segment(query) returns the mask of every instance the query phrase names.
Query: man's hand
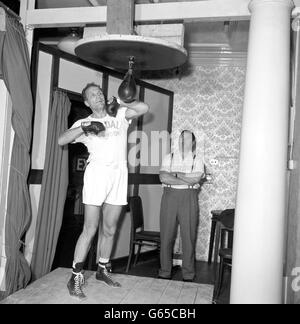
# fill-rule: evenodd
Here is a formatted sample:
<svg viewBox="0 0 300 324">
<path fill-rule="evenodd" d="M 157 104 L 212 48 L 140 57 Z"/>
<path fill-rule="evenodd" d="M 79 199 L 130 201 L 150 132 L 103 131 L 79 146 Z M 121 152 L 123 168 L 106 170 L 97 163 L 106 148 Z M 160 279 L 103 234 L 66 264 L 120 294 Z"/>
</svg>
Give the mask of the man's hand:
<svg viewBox="0 0 300 324">
<path fill-rule="evenodd" d="M 200 183 L 201 180 L 202 174 L 198 173 L 183 173 L 180 172 L 176 173 L 178 178 L 186 182 L 186 184 L 194 186 L 193 185 L 201 184 Z"/>
<path fill-rule="evenodd" d="M 83 122 L 81 123 L 81 127 L 85 134 L 86 135 L 88 135 L 90 133 L 96 135 L 97 135 L 101 132 L 105 131 L 106 128 L 105 127 L 101 122 L 93 121 L 89 121 L 87 122 Z"/>
<path fill-rule="evenodd" d="M 178 178 L 177 178 L 175 173 L 165 172 L 166 171 L 161 171 L 160 174 L 160 180 L 163 184 L 170 185 L 185 185 L 188 184 L 184 181 Z"/>
</svg>

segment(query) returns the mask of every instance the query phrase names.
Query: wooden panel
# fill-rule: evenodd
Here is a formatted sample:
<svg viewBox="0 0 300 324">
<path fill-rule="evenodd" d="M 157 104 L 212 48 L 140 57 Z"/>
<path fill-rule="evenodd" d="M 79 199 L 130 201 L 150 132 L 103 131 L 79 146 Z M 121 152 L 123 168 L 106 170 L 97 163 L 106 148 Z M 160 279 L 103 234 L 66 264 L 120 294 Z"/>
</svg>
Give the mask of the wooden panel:
<svg viewBox="0 0 300 324">
<path fill-rule="evenodd" d="M 81 93 L 83 88 L 89 83 L 93 82 L 101 86 L 102 86 L 103 77 L 102 73 L 94 70 L 95 69 L 85 67 L 75 63 L 69 61 L 64 59 L 61 59 L 60 69 L 59 74 L 59 87 L 68 90 L 78 93 Z"/>
<path fill-rule="evenodd" d="M 141 173 L 150 174 L 158 174 L 160 170 L 163 158 L 170 148 L 169 135 L 167 132 L 169 125 L 169 110 L 170 112 L 169 106 L 170 96 L 154 91 L 145 88 L 145 101 L 150 107 L 150 112 L 144 116 L 143 123 L 143 131 L 141 141 L 142 148 L 141 153 Z"/>
<path fill-rule="evenodd" d="M 122 82 L 122 78 L 118 78 L 110 75 L 108 81 L 108 95 L 107 93 L 108 98 L 112 97 L 113 96 L 118 96 L 118 89 Z"/>
<path fill-rule="evenodd" d="M 158 25 L 140 25 L 136 27 L 136 30 L 137 34 L 142 36 L 149 37 L 153 37 L 158 38 L 184 46 L 184 25 L 182 24 L 162 24 Z"/>
<path fill-rule="evenodd" d="M 151 185 L 153 186 L 145 185 L 140 185 L 139 190 L 139 194 L 141 198 L 143 203 L 144 217 L 145 229 L 152 231 L 160 231 L 160 212 L 161 200 L 163 189 L 161 185 Z"/>
</svg>

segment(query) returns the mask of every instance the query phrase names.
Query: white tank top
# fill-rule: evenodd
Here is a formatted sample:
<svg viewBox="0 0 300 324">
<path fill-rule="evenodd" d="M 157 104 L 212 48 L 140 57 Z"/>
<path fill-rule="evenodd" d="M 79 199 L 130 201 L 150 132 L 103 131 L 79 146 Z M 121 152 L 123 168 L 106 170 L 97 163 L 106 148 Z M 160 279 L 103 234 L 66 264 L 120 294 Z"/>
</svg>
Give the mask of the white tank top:
<svg viewBox="0 0 300 324">
<path fill-rule="evenodd" d="M 110 165 L 115 164 L 122 164 L 127 163 L 127 134 L 130 121 L 127 120 L 125 116 L 127 108 L 123 107 L 118 110 L 118 114 L 115 118 L 108 115 L 102 118 L 93 118 L 90 116 L 84 119 L 76 121 L 71 128 L 76 128 L 80 126 L 82 122 L 89 121 L 98 121 L 104 124 L 106 130 L 98 135 L 90 134 L 86 135 L 84 134 L 77 138 L 73 143 L 83 143 L 87 147 L 89 154 L 88 162 L 96 162 L 100 164 Z"/>
</svg>

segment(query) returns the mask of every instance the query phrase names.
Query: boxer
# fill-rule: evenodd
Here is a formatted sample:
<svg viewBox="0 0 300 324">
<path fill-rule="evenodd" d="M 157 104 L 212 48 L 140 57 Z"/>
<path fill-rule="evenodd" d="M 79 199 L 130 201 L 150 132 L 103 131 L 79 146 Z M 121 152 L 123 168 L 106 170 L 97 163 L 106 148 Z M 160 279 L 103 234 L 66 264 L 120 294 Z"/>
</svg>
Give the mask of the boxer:
<svg viewBox="0 0 300 324">
<path fill-rule="evenodd" d="M 91 82 L 82 90 L 83 101 L 92 111 L 91 115 L 74 123 L 72 127 L 59 136 L 58 144 L 62 146 L 71 143 L 82 143 L 88 148 L 89 156 L 84 174 L 83 203 L 85 207 L 84 226 L 75 249 L 72 275 L 67 285 L 70 295 L 80 298 L 86 297 L 82 289 L 84 283 L 83 266 L 93 238 L 99 226 L 101 207 L 103 212 L 103 222 L 102 226 L 103 232 L 100 243 L 100 257 L 95 278 L 111 287 L 120 287 L 119 283 L 113 280 L 111 275 L 110 258 L 117 225 L 123 206 L 127 204 L 128 173 L 127 160 L 127 131 L 131 120 L 148 112 L 149 106 L 142 102 L 134 101 L 129 104 L 115 98 L 107 104 L 102 89 L 97 85 Z"/>
</svg>

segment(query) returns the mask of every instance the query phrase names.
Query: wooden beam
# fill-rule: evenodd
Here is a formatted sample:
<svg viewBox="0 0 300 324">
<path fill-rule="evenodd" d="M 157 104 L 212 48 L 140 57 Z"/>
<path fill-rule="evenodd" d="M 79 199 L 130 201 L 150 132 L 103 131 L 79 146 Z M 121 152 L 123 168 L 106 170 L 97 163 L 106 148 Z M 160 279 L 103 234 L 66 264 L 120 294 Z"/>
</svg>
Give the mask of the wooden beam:
<svg viewBox="0 0 300 324">
<path fill-rule="evenodd" d="M 248 7 L 250 0 L 205 0 L 203 1 L 172 2 L 164 3 L 140 4 L 135 5 L 135 23 L 142 23 L 156 21 L 187 21 L 224 20 L 242 20 L 250 18 L 250 13 Z M 107 18 L 107 6 L 98 6 L 96 7 L 88 7 L 53 9 L 48 9 L 28 10 L 27 21 L 32 26 L 41 28 L 50 27 L 83 26 L 87 24 L 106 24 Z"/>
<path fill-rule="evenodd" d="M 248 6 L 251 0 L 205 0 L 201 1 L 173 2 L 163 3 L 141 4 L 135 5 L 135 23 L 157 22 L 186 21 L 184 22 L 201 21 L 217 21 L 240 20 L 249 20 L 251 15 Z M 27 15 L 27 23 L 35 27 L 41 28 L 52 27 L 84 26 L 88 24 L 94 24 L 105 25 L 107 20 L 107 6 L 98 6 L 94 7 L 87 7 L 28 10 Z M 293 12 L 293 18 L 300 13 L 300 0 L 294 0 L 296 6 Z"/>
<path fill-rule="evenodd" d="M 34 27 L 29 25 L 28 22 L 28 14 L 29 10 L 34 10 L 36 4 L 36 0 L 20 0 L 20 13 L 21 21 L 24 27 L 25 31 L 26 39 L 28 47 L 28 53 L 31 58 L 31 54 L 33 45 Z"/>
<path fill-rule="evenodd" d="M 187 22 L 194 21 L 221 20 L 242 20 L 250 18 L 250 12 L 248 8 L 250 0 L 205 0 L 201 1 L 175 2 L 138 5 L 136 7 L 136 14 L 135 21 L 143 20 L 144 21 L 170 21 L 183 20 Z"/>
<path fill-rule="evenodd" d="M 36 28 L 75 27 L 81 27 L 87 24 L 106 24 L 107 10 L 106 6 L 100 6 L 96 7 L 85 7 L 69 8 L 41 9 L 29 10 L 27 13 L 28 23 Z"/>
<path fill-rule="evenodd" d="M 129 35 L 133 34 L 133 24 L 135 8 L 134 0 L 107 0 L 107 25 L 106 30 L 108 34 L 120 34 Z"/>
<path fill-rule="evenodd" d="M 34 10 L 35 8 L 36 0 L 20 0 L 20 15 L 22 24 L 25 26 L 26 24 L 28 10 Z"/>
</svg>

